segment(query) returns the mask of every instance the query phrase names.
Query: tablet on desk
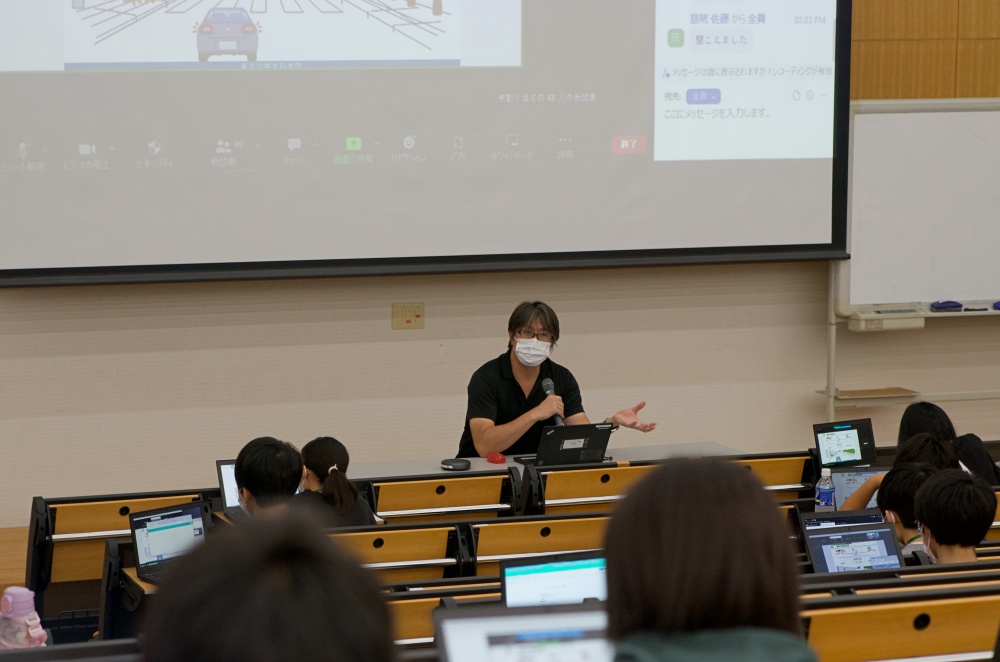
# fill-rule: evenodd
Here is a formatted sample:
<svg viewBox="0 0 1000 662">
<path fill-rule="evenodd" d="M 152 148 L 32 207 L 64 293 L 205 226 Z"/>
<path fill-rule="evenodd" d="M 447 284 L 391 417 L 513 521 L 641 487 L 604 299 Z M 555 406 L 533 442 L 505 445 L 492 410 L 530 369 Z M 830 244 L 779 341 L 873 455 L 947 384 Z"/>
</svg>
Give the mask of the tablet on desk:
<svg viewBox="0 0 1000 662">
<path fill-rule="evenodd" d="M 873 464 L 875 457 L 875 447 L 872 429 L 871 419 L 858 419 L 852 420 L 817 424 L 813 426 L 814 438 L 821 466 L 826 467 L 868 465 Z"/>
</svg>

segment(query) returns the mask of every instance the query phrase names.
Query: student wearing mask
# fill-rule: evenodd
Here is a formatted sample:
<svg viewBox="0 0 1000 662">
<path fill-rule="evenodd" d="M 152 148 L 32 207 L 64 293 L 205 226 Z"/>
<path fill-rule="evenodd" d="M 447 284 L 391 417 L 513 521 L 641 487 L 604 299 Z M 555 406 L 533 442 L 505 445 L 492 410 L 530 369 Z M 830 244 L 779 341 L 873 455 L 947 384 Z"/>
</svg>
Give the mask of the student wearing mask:
<svg viewBox="0 0 1000 662">
<path fill-rule="evenodd" d="M 885 522 L 892 524 L 904 558 L 916 551 L 926 551 L 923 543 L 914 512 L 915 495 L 919 489 L 938 469 L 934 465 L 926 463 L 902 463 L 894 466 L 884 477 L 876 497 L 876 502 Z"/>
<path fill-rule="evenodd" d="M 996 515 L 997 502 L 995 492 L 983 479 L 956 469 L 940 471 L 928 478 L 915 495 L 914 513 L 927 550 L 932 559 L 938 563 L 955 563 L 972 562 L 977 560 L 975 548 L 985 537 Z"/>
<path fill-rule="evenodd" d="M 561 417 L 567 425 L 586 424 L 590 421 L 583 407 L 579 386 L 570 371 L 549 358 L 550 352 L 560 338 L 559 319 L 551 307 L 540 301 L 520 303 L 510 316 L 507 329 L 508 349 L 504 354 L 480 367 L 473 375 L 468 386 L 468 403 L 465 424 L 457 457 L 485 456 L 493 451 L 511 454 L 528 454 L 536 452 L 542 428 L 554 424 L 555 416 Z M 604 421 L 645 432 L 653 431 L 657 424 L 640 421 L 637 414 L 645 405 L 644 401 L 635 406 L 618 412 Z M 542 387 L 545 378 L 554 382 L 554 395 L 546 395 Z"/>
<path fill-rule="evenodd" d="M 240 505 L 254 518 L 280 516 L 286 511 L 302 480 L 303 472 L 302 458 L 298 450 L 291 444 L 271 437 L 260 437 L 251 441 L 240 450 L 234 466 L 234 475 L 239 494 Z"/>
</svg>

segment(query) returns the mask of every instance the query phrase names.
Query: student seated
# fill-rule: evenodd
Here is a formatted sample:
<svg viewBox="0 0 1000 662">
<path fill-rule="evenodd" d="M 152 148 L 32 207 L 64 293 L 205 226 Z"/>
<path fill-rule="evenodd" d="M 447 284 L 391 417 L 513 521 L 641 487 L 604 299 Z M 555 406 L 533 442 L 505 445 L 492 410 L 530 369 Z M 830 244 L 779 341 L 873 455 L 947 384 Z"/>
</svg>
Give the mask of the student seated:
<svg viewBox="0 0 1000 662">
<path fill-rule="evenodd" d="M 167 574 L 145 617 L 141 631 L 142 658 L 146 662 L 285 662 L 292 659 L 301 662 L 391 662 L 395 657 L 389 613 L 374 579 L 327 536 L 292 513 L 279 519 L 251 521 L 239 527 L 227 527 L 179 560 Z"/>
<path fill-rule="evenodd" d="M 904 558 L 916 551 L 926 551 L 919 531 L 914 513 L 915 494 L 929 477 L 939 470 L 929 463 L 903 463 L 893 467 L 884 477 L 876 497 L 878 507 L 882 514 L 884 521 L 893 524 L 896 537 L 901 546 Z"/>
<path fill-rule="evenodd" d="M 956 469 L 940 471 L 928 478 L 915 494 L 914 513 L 925 545 L 929 555 L 936 563 L 953 563 L 970 562 L 977 560 L 975 548 L 985 537 L 996 515 L 997 500 L 993 489 L 981 478 Z"/>
<path fill-rule="evenodd" d="M 893 467 L 913 463 L 927 463 L 938 469 L 959 468 L 960 462 L 952 444 L 947 441 L 943 441 L 929 433 L 917 433 L 899 444 L 893 463 Z M 879 489 L 886 473 L 880 473 L 869 478 L 850 496 L 840 505 L 839 510 L 863 510 Z"/>
<path fill-rule="evenodd" d="M 719 459 L 670 459 L 637 483 L 613 512 L 606 534 L 609 636 L 616 646 L 616 662 L 671 660 L 742 660 L 776 662 L 811 662 L 817 659 L 801 635 L 798 575 L 789 531 L 771 496 L 755 476 L 742 467 Z"/>
<path fill-rule="evenodd" d="M 260 437 L 249 442 L 238 454 L 234 468 L 234 475 L 241 505 L 252 517 L 268 517 L 282 514 L 287 510 L 289 502 L 298 489 L 303 475 L 302 457 L 293 445 L 271 437 Z"/>
<path fill-rule="evenodd" d="M 950 419 L 941 407 L 929 402 L 916 402 L 908 406 L 904 412 L 900 422 L 899 443 L 919 433 L 927 433 L 950 444 L 956 453 L 961 463 L 960 468 L 981 477 L 991 485 L 1000 485 L 1000 471 L 979 437 L 974 434 L 958 435 Z"/>
<path fill-rule="evenodd" d="M 349 455 L 345 446 L 333 437 L 318 437 L 305 445 L 301 452 L 304 465 L 303 491 L 296 495 L 292 503 L 293 508 L 300 504 L 310 504 L 316 512 L 322 513 L 321 517 L 328 526 L 362 526 L 375 524 L 376 520 L 367 501 L 359 495 L 357 490 L 347 477 Z"/>
</svg>

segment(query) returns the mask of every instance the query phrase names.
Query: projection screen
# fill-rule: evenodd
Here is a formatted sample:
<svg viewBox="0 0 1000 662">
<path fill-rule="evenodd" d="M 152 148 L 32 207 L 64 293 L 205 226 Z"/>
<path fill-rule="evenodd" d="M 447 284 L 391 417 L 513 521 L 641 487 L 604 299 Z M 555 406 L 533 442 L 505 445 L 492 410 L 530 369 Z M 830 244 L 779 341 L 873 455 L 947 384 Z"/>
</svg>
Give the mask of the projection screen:
<svg viewBox="0 0 1000 662">
<path fill-rule="evenodd" d="M 0 5 L 0 99 L 0 198 L 3 202 L 0 285 L 26 285 L 262 277 L 379 274 L 845 257 L 845 231 L 850 7 L 849 0 L 56 0 L 5 0 Z"/>
</svg>

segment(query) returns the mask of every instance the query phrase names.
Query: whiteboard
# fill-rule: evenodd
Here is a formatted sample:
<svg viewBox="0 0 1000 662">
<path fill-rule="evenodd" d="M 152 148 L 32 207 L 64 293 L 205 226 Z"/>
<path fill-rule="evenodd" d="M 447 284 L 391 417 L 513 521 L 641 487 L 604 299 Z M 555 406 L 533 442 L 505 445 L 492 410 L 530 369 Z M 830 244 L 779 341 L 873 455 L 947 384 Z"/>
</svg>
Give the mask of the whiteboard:
<svg viewBox="0 0 1000 662">
<path fill-rule="evenodd" d="M 1000 99 L 936 100 L 855 102 L 852 106 L 848 247 L 851 258 L 839 266 L 836 283 L 837 310 L 845 316 L 861 307 L 883 304 L 922 304 L 945 299 L 961 301 L 1000 301 Z"/>
</svg>

